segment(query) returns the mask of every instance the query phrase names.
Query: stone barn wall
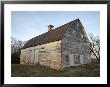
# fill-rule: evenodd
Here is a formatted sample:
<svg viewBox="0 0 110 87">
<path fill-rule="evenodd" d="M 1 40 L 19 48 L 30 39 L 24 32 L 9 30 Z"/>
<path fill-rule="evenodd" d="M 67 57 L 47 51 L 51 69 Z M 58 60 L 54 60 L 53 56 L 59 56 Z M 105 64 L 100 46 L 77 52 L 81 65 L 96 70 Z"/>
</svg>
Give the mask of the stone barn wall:
<svg viewBox="0 0 110 87">
<path fill-rule="evenodd" d="M 72 29 L 68 29 L 68 31 L 66 31 L 64 36 L 62 40 L 61 41 L 62 58 L 62 63 L 63 65 L 61 66 L 66 67 L 75 66 L 77 65 L 90 63 L 90 45 L 88 40 L 86 36 L 85 35 L 84 31 L 82 29 L 76 28 L 77 29 L 73 28 L 74 29 L 70 28 Z M 72 58 L 76 58 L 74 57 L 79 57 L 80 61 L 79 59 L 79 64 L 78 61 L 75 65 L 75 59 Z"/>
<path fill-rule="evenodd" d="M 23 64 L 38 64 L 39 63 L 41 65 L 49 66 L 49 67 L 57 69 L 61 68 L 61 48 L 60 50 L 61 46 L 60 48 L 61 41 L 56 41 L 54 42 L 53 42 L 45 44 L 39 45 L 37 46 L 24 49 L 21 50 L 20 63 Z"/>
</svg>

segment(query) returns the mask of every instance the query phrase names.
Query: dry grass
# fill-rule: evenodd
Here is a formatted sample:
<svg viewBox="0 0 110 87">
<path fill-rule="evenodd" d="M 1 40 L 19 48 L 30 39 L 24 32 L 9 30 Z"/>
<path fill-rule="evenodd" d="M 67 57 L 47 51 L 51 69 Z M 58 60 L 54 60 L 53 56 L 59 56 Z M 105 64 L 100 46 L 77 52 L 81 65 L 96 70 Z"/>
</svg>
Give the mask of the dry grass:
<svg viewBox="0 0 110 87">
<path fill-rule="evenodd" d="M 16 64 L 12 64 L 11 68 L 12 76 L 17 77 L 99 77 L 100 75 L 100 64 L 95 64 L 97 63 L 93 64 L 94 63 L 90 64 L 89 64 L 85 66 L 76 66 L 78 67 L 65 68 L 61 70 L 55 70 L 44 66 L 36 65 L 24 65 Z"/>
</svg>

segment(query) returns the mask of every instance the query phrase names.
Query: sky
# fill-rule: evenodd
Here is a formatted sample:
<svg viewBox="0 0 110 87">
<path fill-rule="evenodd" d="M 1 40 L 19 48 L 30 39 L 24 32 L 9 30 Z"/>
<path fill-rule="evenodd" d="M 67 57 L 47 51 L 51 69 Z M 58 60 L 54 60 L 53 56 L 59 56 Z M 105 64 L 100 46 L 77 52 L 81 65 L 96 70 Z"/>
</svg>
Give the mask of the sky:
<svg viewBox="0 0 110 87">
<path fill-rule="evenodd" d="M 12 11 L 11 14 L 11 36 L 17 39 L 18 40 L 26 41 L 32 38 L 48 31 L 48 25 L 52 24 L 53 26 L 54 24 L 54 28 L 58 27 L 69 22 L 79 18 L 87 33 L 92 33 L 96 36 L 100 36 L 100 12 L 98 11 Z"/>
</svg>

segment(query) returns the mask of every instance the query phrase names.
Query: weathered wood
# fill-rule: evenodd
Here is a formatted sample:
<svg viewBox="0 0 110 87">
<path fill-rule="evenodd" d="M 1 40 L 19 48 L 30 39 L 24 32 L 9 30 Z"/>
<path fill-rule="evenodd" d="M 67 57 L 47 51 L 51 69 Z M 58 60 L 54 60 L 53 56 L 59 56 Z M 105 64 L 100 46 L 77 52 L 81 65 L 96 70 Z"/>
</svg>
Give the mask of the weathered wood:
<svg viewBox="0 0 110 87">
<path fill-rule="evenodd" d="M 20 57 L 21 61 L 21 64 L 25 64 L 30 62 L 32 64 L 37 64 L 38 63 L 42 65 L 48 66 L 52 68 L 59 69 L 61 68 L 61 52 L 60 45 L 61 41 L 55 41 L 57 42 L 46 43 L 48 44 L 39 45 L 34 47 L 26 48 L 28 49 L 23 49 L 21 52 L 21 59 Z M 31 52 L 31 55 L 29 55 L 29 52 Z"/>
</svg>

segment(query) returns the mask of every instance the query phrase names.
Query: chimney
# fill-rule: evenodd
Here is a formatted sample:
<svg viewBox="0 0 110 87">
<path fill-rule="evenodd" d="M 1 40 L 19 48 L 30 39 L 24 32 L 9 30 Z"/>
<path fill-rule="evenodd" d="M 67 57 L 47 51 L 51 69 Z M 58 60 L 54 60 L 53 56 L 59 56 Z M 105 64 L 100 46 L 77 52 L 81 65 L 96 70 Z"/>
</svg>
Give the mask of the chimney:
<svg viewBox="0 0 110 87">
<path fill-rule="evenodd" d="M 48 32 L 51 31 L 54 26 L 53 25 L 49 25 L 48 28 Z"/>
</svg>

